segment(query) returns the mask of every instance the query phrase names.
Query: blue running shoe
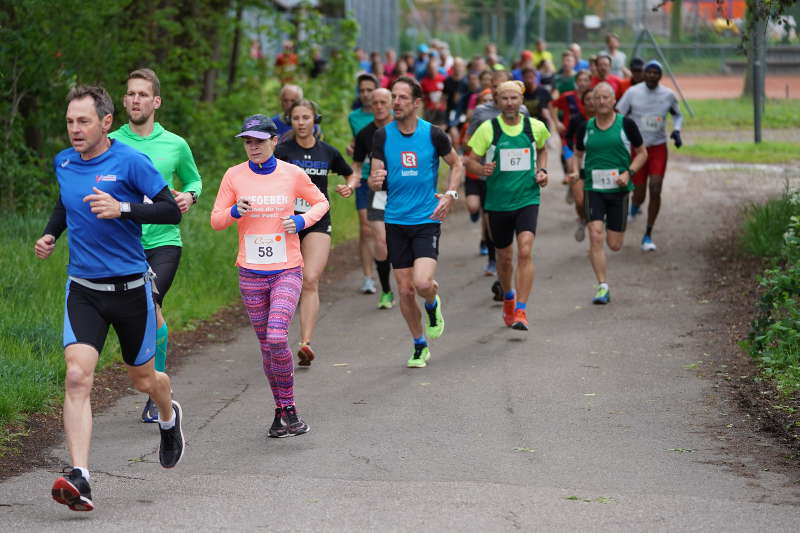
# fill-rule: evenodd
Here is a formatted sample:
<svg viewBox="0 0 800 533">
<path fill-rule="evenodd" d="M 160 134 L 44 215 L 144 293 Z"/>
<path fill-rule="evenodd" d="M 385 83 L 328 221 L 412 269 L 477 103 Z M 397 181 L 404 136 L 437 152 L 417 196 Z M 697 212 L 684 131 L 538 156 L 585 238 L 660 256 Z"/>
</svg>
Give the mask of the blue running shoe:
<svg viewBox="0 0 800 533">
<path fill-rule="evenodd" d="M 641 213 L 641 207 L 637 205 L 631 203 L 630 207 L 628 219 L 629 222 L 633 222 L 637 216 Z"/>
<path fill-rule="evenodd" d="M 600 305 L 604 305 L 610 303 L 610 292 L 607 286 L 598 285 L 596 289 L 596 293 L 592 301 L 593 304 Z"/>
<path fill-rule="evenodd" d="M 479 255 L 482 256 L 487 256 L 489 252 L 487 244 L 483 241 L 481 241 L 480 244 L 479 251 Z"/>
<path fill-rule="evenodd" d="M 652 251 L 656 251 L 657 247 L 653 242 L 651 236 L 645 235 L 642 240 L 641 246 L 641 250 L 645 252 Z"/>
<path fill-rule="evenodd" d="M 496 262 L 491 260 L 489 260 L 486 267 L 484 271 L 484 275 L 487 276 L 496 276 L 497 273 L 496 268 Z"/>
</svg>

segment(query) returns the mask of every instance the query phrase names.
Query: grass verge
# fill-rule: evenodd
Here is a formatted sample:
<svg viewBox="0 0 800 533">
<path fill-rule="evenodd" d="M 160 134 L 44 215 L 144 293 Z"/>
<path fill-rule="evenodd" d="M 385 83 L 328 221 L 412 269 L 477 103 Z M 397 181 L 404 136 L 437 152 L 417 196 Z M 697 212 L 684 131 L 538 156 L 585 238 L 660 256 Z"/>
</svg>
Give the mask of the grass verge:
<svg viewBox="0 0 800 533">
<path fill-rule="evenodd" d="M 800 143 L 784 142 L 764 142 L 757 144 L 749 142 L 738 143 L 732 142 L 704 142 L 684 145 L 680 150 L 680 154 L 698 158 L 721 160 L 743 163 L 766 164 L 780 164 L 795 161 L 800 161 Z"/>
<path fill-rule="evenodd" d="M 753 109 L 752 100 L 748 99 L 736 98 L 738 99 L 694 99 L 688 100 L 696 116 L 690 117 L 685 107 L 681 108 L 684 114 L 684 129 L 689 130 L 729 130 L 751 129 L 753 125 Z M 763 124 L 765 128 L 776 129 L 787 129 L 800 128 L 800 99 L 766 99 L 765 106 Z"/>
</svg>

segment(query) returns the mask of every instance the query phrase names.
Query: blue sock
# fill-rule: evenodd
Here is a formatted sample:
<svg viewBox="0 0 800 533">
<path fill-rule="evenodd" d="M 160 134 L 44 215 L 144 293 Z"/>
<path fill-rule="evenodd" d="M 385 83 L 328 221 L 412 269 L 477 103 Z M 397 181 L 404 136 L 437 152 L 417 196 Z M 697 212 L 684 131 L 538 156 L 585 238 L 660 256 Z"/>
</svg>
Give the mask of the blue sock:
<svg viewBox="0 0 800 533">
<path fill-rule="evenodd" d="M 515 307 L 515 309 L 520 309 L 525 310 L 527 305 L 526 302 L 516 302 Z"/>
<path fill-rule="evenodd" d="M 433 300 L 435 301 L 431 304 L 430 304 L 427 302 L 425 302 L 425 309 L 429 311 L 433 311 L 437 306 L 437 300 Z"/>
<path fill-rule="evenodd" d="M 168 329 L 167 324 L 165 321 L 161 328 L 156 331 L 156 352 L 154 364 L 155 371 L 163 372 L 166 370 L 166 363 L 168 343 Z"/>
<path fill-rule="evenodd" d="M 504 298 L 506 300 L 511 300 L 515 298 L 515 293 L 513 290 L 505 293 Z"/>
<path fill-rule="evenodd" d="M 422 336 L 418 338 L 414 338 L 414 344 L 417 345 L 427 345 L 427 342 L 424 336 Z"/>
</svg>

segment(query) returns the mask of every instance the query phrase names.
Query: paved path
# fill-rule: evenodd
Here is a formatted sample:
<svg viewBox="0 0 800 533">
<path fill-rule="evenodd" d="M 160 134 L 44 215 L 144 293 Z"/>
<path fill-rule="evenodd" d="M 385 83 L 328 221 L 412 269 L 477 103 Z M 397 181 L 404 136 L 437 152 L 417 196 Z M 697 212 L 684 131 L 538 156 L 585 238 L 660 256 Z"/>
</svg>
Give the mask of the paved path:
<svg viewBox="0 0 800 533">
<path fill-rule="evenodd" d="M 637 249 L 643 223 L 632 225 L 625 248 L 610 259 L 612 302 L 608 307 L 592 307 L 593 280 L 584 245 L 573 242 L 573 216 L 563 201 L 563 188 L 556 182 L 546 191 L 535 252 L 538 276 L 530 309 L 531 331 L 525 334 L 501 327 L 499 306 L 490 301 L 489 283 L 477 254 L 477 230 L 461 212 L 446 224 L 439 273 L 447 325 L 444 337 L 432 342 L 432 359 L 427 369 L 405 369 L 410 343 L 398 310 L 373 311 L 374 298 L 355 294 L 355 273 L 326 291 L 316 345 L 319 355 L 311 369 L 296 371 L 299 410 L 313 428 L 306 436 L 277 440 L 264 438 L 273 413 L 253 333 L 245 328 L 231 344 L 211 346 L 195 354 L 174 378 L 174 389 L 185 410 L 188 447 L 185 459 L 174 471 L 163 471 L 157 463 L 157 427 L 135 423 L 142 398 L 129 395 L 96 419 L 92 461 L 96 512 L 75 514 L 49 500 L 54 471 L 37 470 L 1 484 L 0 531 L 142 531 L 146 530 L 303 531 L 535 531 L 797 531 L 800 493 L 796 475 L 769 472 L 761 457 L 730 455 L 721 442 L 744 415 L 719 410 L 712 384 L 690 368 L 713 348 L 702 333 L 721 310 L 703 299 L 703 243 L 722 213 L 745 199 L 758 199 L 783 187 L 783 177 L 777 172 L 717 171 L 690 173 L 688 163 L 671 163 L 662 221 L 654 235 L 660 251 L 645 256 Z M 59 446 L 52 453 L 65 460 L 65 451 Z"/>
</svg>

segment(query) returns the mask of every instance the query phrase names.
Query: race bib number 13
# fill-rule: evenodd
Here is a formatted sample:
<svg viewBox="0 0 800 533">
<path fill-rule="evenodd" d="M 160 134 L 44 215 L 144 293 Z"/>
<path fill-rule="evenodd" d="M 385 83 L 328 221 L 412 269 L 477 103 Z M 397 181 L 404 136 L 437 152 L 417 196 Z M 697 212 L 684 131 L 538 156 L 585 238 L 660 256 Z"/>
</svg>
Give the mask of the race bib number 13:
<svg viewBox="0 0 800 533">
<path fill-rule="evenodd" d="M 518 149 L 500 149 L 500 171 L 526 171 L 531 169 L 531 148 L 520 148 Z"/>
<path fill-rule="evenodd" d="M 603 170 L 596 169 L 592 171 L 592 187 L 596 190 L 602 190 L 615 189 L 619 187 L 615 180 L 619 177 L 619 172 L 617 169 Z"/>
<path fill-rule="evenodd" d="M 287 262 L 286 241 L 286 235 L 283 233 L 275 234 L 251 234 L 245 235 L 245 242 L 246 262 L 252 264 L 277 264 Z"/>
</svg>

